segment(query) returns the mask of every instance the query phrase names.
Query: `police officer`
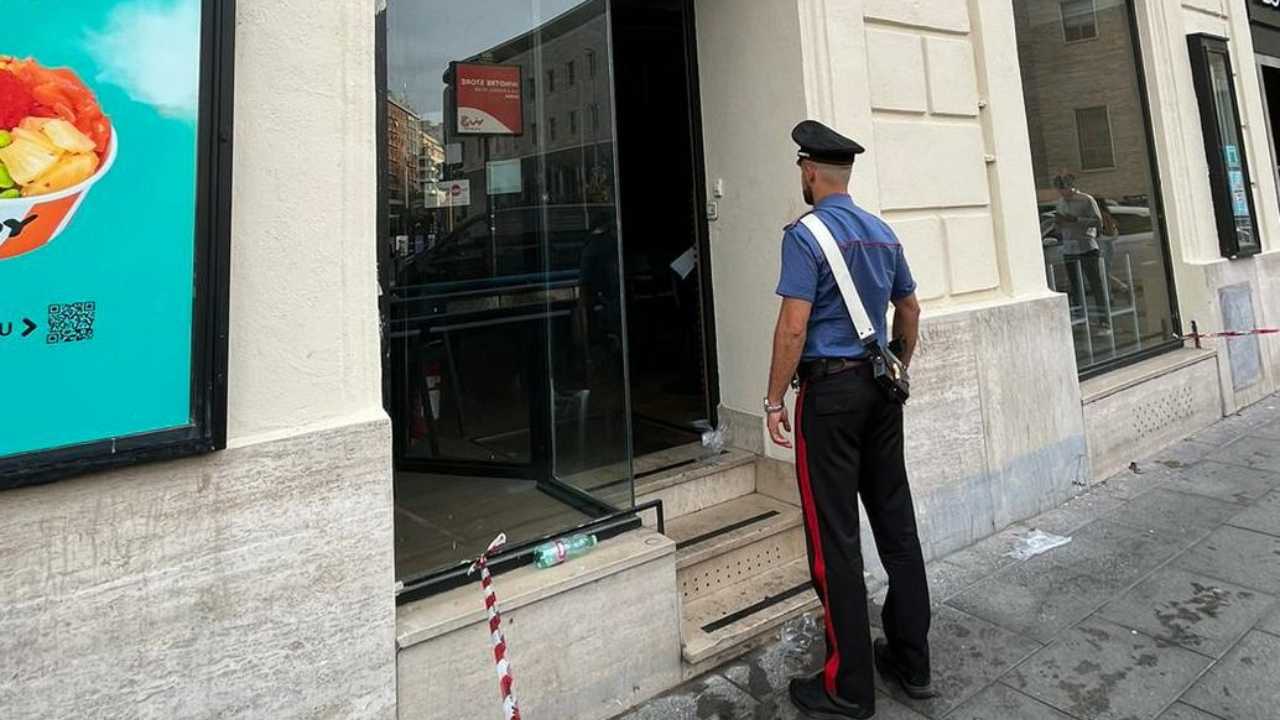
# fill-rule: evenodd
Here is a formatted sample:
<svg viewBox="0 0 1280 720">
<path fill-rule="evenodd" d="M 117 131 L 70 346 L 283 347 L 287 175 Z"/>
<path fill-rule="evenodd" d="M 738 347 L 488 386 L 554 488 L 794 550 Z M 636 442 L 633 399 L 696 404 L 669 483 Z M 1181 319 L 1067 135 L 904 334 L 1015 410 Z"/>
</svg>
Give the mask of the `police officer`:
<svg viewBox="0 0 1280 720">
<path fill-rule="evenodd" d="M 792 679 L 789 692 L 796 706 L 810 718 L 871 718 L 874 714 L 873 659 L 880 672 L 915 698 L 932 697 L 929 650 L 930 600 L 903 453 L 903 406 L 873 381 L 871 367 L 820 245 L 809 229 L 799 222 L 787 227 L 783 241 L 781 280 L 776 291 L 783 301 L 775 333 L 771 371 L 765 406 L 769 434 L 776 445 L 792 447 L 785 393 L 794 375 L 801 380 L 795 411 L 795 448 L 812 579 L 825 611 L 827 654 L 823 670 L 813 677 Z M 914 282 L 897 237 L 884 221 L 855 205 L 847 191 L 855 159 L 865 148 L 819 123 L 805 120 L 794 129 L 804 199 L 834 236 L 882 345 L 888 342 L 886 318 L 889 303 L 895 306 L 893 337 L 900 341 L 899 359 L 908 364 L 916 346 L 920 310 Z M 862 499 L 890 585 L 882 617 L 886 638 L 871 644 L 859 531 L 858 496 Z"/>
</svg>

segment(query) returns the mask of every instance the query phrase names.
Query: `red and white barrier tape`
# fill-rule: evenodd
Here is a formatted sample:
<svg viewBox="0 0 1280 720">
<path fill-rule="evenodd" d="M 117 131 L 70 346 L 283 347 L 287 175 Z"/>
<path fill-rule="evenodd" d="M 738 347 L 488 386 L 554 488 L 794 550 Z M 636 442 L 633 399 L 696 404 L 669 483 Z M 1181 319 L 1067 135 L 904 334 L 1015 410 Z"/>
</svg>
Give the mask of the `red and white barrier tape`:
<svg viewBox="0 0 1280 720">
<path fill-rule="evenodd" d="M 521 720 L 521 715 L 513 690 L 513 683 L 505 638 L 501 629 L 501 618 L 488 565 L 488 558 L 507 544 L 507 538 L 505 533 L 498 535 L 488 548 L 469 569 L 468 575 L 479 569 L 488 617 L 496 670 L 501 692 L 506 720 Z"/>
<path fill-rule="evenodd" d="M 1265 335 L 1280 334 L 1280 328 L 1256 328 L 1251 330 L 1231 330 L 1212 333 L 1205 333 L 1193 332 L 1189 334 L 1181 335 L 1175 335 L 1175 338 L 1186 340 L 1197 340 L 1197 339 L 1242 337 L 1258 335 Z"/>
</svg>

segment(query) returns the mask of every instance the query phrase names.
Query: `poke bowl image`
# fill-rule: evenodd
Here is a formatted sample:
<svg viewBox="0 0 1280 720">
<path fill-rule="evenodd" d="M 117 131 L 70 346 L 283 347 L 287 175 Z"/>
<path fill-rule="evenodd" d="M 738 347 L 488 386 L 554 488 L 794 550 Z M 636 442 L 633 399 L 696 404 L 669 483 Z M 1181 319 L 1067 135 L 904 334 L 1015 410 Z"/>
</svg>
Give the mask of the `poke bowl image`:
<svg viewBox="0 0 1280 720">
<path fill-rule="evenodd" d="M 116 155 L 116 137 L 95 96 L 72 70 L 64 68 L 45 68 L 35 61 L 0 55 L 0 262 L 46 246 L 68 226 L 90 189 L 109 171 Z"/>
</svg>

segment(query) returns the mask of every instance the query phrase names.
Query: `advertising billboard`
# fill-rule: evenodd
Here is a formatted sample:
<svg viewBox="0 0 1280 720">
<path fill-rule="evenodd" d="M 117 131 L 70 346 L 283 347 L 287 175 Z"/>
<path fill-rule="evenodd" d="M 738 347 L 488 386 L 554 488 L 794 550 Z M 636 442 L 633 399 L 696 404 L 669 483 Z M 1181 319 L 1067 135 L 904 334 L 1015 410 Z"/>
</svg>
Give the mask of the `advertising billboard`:
<svg viewBox="0 0 1280 720">
<path fill-rule="evenodd" d="M 457 133 L 469 135 L 523 135 L 523 104 L 521 66 L 515 65 L 493 65 L 469 63 L 456 63 L 453 68 L 456 87 L 457 121 Z"/>
<path fill-rule="evenodd" d="M 10 13 L 37 18 L 0 41 L 0 395 L 0 489 L 124 463 L 210 451 L 225 444 L 226 283 L 228 232 L 232 3 L 224 0 L 12 0 Z"/>
</svg>

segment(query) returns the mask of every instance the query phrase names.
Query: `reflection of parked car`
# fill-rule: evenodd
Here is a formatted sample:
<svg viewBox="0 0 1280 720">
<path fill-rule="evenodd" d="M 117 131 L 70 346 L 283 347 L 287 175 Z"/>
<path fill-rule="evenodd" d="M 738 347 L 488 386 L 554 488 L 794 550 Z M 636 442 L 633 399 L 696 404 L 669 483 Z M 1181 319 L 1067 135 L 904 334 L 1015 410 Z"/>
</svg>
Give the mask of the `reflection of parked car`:
<svg viewBox="0 0 1280 720">
<path fill-rule="evenodd" d="M 1117 229 L 1116 243 L 1127 243 L 1142 242 L 1151 237 L 1152 229 L 1151 213 L 1148 206 L 1121 205 L 1114 202 L 1106 202 L 1106 210 L 1114 219 Z M 1055 215 L 1056 205 L 1052 203 L 1042 203 L 1039 205 L 1042 242 L 1046 248 L 1060 244 L 1061 240 L 1056 227 Z"/>
<path fill-rule="evenodd" d="M 614 205 L 609 204 L 596 205 L 555 205 L 500 209 L 494 214 L 492 230 L 489 216 L 484 214 L 468 219 L 425 251 L 404 259 L 399 266 L 397 277 L 399 287 L 429 284 L 513 280 L 523 277 L 578 270 L 583 249 L 593 228 L 604 225 L 612 226 L 615 221 Z"/>
</svg>

